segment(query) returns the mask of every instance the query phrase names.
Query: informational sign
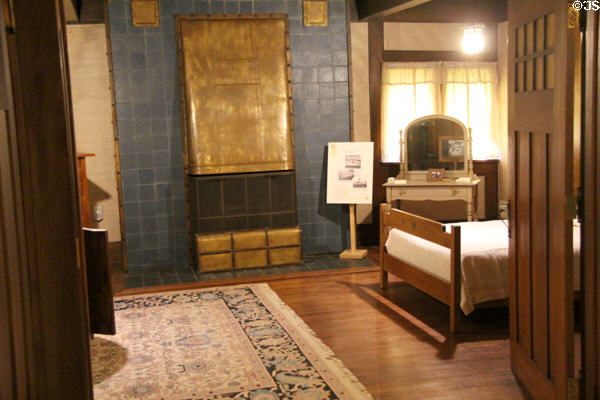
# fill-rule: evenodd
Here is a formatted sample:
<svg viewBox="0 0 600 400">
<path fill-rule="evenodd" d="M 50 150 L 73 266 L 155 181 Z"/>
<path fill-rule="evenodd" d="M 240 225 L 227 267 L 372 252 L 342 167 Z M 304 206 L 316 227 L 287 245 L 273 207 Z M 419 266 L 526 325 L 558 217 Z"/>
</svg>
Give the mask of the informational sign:
<svg viewBox="0 0 600 400">
<path fill-rule="evenodd" d="M 372 142 L 336 142 L 328 144 L 327 195 L 327 203 L 342 204 L 372 204 L 373 167 L 373 161 L 374 147 Z"/>
</svg>

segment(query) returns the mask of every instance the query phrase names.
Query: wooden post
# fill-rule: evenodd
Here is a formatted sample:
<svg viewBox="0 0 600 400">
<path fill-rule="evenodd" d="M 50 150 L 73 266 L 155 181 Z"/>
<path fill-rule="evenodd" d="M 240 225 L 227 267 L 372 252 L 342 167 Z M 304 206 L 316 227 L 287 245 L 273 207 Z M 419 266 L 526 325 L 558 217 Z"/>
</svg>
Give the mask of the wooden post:
<svg viewBox="0 0 600 400">
<path fill-rule="evenodd" d="M 356 242 L 356 204 L 350 204 L 349 206 L 350 222 L 351 248 L 343 251 L 340 255 L 340 259 L 361 259 L 365 257 L 368 251 L 364 249 L 357 249 Z"/>
</svg>

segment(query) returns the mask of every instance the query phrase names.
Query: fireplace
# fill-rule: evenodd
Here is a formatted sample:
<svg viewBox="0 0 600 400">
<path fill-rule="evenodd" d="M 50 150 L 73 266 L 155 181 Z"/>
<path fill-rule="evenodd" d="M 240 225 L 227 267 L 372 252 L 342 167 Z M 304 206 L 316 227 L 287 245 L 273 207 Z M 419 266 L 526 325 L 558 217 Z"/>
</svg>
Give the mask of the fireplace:
<svg viewBox="0 0 600 400">
<path fill-rule="evenodd" d="M 295 181 L 295 171 L 274 172 L 205 176 L 189 176 L 190 218 L 192 234 L 200 233 L 221 232 L 262 228 L 275 228 L 292 227 L 297 225 L 297 215 Z"/>
<path fill-rule="evenodd" d="M 301 261 L 300 230 L 297 226 L 297 216 L 293 127 L 291 112 L 291 95 L 289 51 L 289 35 L 286 15 L 177 15 L 176 20 L 180 69 L 179 81 L 182 105 L 184 152 L 188 208 L 190 249 L 199 271 L 258 267 Z"/>
</svg>

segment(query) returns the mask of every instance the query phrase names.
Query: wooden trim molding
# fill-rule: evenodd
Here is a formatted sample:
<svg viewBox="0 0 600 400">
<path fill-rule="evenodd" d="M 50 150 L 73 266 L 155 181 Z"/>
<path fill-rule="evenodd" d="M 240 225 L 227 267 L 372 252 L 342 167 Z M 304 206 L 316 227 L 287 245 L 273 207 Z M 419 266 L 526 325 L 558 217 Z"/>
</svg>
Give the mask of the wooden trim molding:
<svg viewBox="0 0 600 400">
<path fill-rule="evenodd" d="M 115 166 L 117 185 L 119 216 L 121 243 L 122 267 L 124 272 L 128 272 L 127 249 L 123 194 L 120 161 L 119 138 L 117 119 L 115 89 L 112 56 L 112 50 L 110 32 L 110 20 L 108 14 L 108 2 L 104 2 L 104 15 L 106 34 L 107 52 L 109 76 L 111 103 L 113 130 L 115 155 Z"/>
<path fill-rule="evenodd" d="M 584 331 L 582 335 L 582 352 L 583 388 L 582 399 L 589 400 L 595 399 L 599 396 L 600 372 L 600 324 L 598 318 L 600 307 L 600 265 L 598 252 L 600 237 L 600 211 L 598 207 L 598 195 L 600 191 L 600 134 L 600 122 L 598 115 L 600 94 L 598 88 L 598 68 L 600 56 L 599 45 L 599 37 L 600 25 L 598 11 L 587 13 L 586 29 L 583 36 L 582 49 L 584 58 L 582 64 L 583 69 L 581 86 L 583 90 L 582 103 L 583 121 L 581 146 L 582 150 L 581 161 L 584 218 L 582 224 L 581 263 L 582 267 L 583 309 Z"/>
<path fill-rule="evenodd" d="M 373 203 L 374 207 L 385 200 L 385 192 L 382 186 L 386 178 L 385 170 L 379 161 L 381 158 L 381 103 L 382 93 L 381 89 L 382 73 L 381 69 L 383 58 L 384 41 L 383 20 L 381 18 L 368 21 L 368 43 L 369 65 L 369 85 L 370 107 L 370 117 L 371 139 L 374 143 L 374 158 Z M 374 217 L 379 213 L 373 212 Z M 376 225 L 379 223 L 374 221 Z"/>
<path fill-rule="evenodd" d="M 399 51 L 388 50 L 383 52 L 383 62 L 414 62 L 419 61 L 423 62 L 432 61 L 497 61 L 495 47 L 493 52 L 489 51 L 474 55 L 469 55 L 461 51 L 422 51 L 418 50 L 412 51 L 403 50 Z"/>
</svg>

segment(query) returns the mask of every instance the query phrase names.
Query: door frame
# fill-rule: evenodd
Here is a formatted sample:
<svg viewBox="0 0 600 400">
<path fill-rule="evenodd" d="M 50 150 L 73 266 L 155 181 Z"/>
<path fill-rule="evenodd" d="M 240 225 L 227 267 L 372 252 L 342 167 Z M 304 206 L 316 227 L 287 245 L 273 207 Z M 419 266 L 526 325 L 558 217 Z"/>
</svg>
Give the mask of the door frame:
<svg viewBox="0 0 600 400">
<path fill-rule="evenodd" d="M 65 40 L 62 0 L 0 0 L 2 4 L 0 11 L 1 78 L 0 115 L 8 117 L 0 132 L 0 262 L 0 311 L 8 313 L 0 317 L 0 338 L 9 340 L 0 342 L 0 355 L 8 354 L 8 369 L 3 364 L 0 368 L 0 398 L 93 398 L 91 372 L 89 324 L 84 292 L 84 267 L 80 254 L 76 170 Z"/>
<path fill-rule="evenodd" d="M 598 11 L 587 11 L 585 17 L 585 25 L 583 49 L 585 74 L 582 74 L 582 97 L 583 119 L 581 160 L 583 207 L 581 254 L 581 287 L 583 291 L 583 319 L 582 346 L 583 398 L 587 400 L 596 399 L 600 393 L 598 387 L 600 380 L 600 324 L 598 317 L 600 306 L 600 263 L 598 249 L 600 245 L 600 208 L 597 203 L 600 192 L 600 121 L 598 117 L 600 109 L 600 94 L 598 83 L 600 60 L 599 41 L 600 27 Z"/>
</svg>

